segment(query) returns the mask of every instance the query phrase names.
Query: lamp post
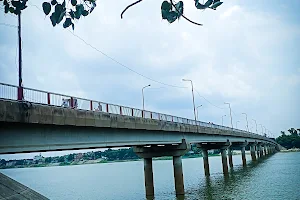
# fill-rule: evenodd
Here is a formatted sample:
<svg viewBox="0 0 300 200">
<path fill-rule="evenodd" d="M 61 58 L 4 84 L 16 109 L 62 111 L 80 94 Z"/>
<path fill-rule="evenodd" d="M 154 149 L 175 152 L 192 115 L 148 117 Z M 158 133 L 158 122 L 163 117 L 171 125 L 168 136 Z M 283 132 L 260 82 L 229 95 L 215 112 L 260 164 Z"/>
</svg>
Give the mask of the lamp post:
<svg viewBox="0 0 300 200">
<path fill-rule="evenodd" d="M 199 116 L 198 115 L 199 113 L 198 108 L 203 106 L 201 104 L 199 107 L 198 105 L 196 109 L 197 111 L 197 120 L 199 120 Z"/>
<path fill-rule="evenodd" d="M 245 113 L 241 113 L 244 114 L 246 116 L 247 128 L 248 133 L 249 132 L 249 128 L 248 123 L 247 114 Z"/>
<path fill-rule="evenodd" d="M 194 112 L 195 121 L 197 121 L 196 116 L 196 111 L 194 97 L 193 84 L 192 80 L 186 79 L 182 79 L 182 81 L 189 81 L 191 83 L 192 89 L 193 104 Z"/>
<path fill-rule="evenodd" d="M 148 85 L 143 87 L 142 90 L 142 94 L 143 108 L 143 112 L 144 110 L 144 91 L 143 91 L 146 87 L 150 87 L 151 85 L 150 84 Z"/>
<path fill-rule="evenodd" d="M 263 134 L 263 128 L 262 124 L 258 124 L 261 126 L 261 131 L 262 129 L 261 133 Z"/>
<path fill-rule="evenodd" d="M 223 125 L 223 117 L 227 116 L 225 115 L 223 115 L 222 118 L 222 127 Z"/>
<path fill-rule="evenodd" d="M 239 122 L 241 121 L 236 121 L 236 129 L 237 127 L 238 122 Z"/>
<path fill-rule="evenodd" d="M 223 102 L 225 103 L 223 104 L 228 104 L 229 106 L 230 111 L 231 123 L 231 127 L 233 128 L 232 118 L 231 109 L 230 103 Z"/>
<path fill-rule="evenodd" d="M 257 133 L 257 123 L 255 119 L 251 119 L 255 122 L 256 126 L 256 135 Z"/>
</svg>

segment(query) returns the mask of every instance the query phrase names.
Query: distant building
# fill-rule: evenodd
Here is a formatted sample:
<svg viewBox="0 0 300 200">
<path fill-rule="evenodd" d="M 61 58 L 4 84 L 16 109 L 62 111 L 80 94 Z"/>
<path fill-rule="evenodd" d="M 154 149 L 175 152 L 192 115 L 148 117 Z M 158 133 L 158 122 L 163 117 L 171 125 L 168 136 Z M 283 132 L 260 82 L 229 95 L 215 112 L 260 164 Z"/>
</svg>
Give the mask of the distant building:
<svg viewBox="0 0 300 200">
<path fill-rule="evenodd" d="M 75 155 L 74 160 L 74 161 L 78 161 L 77 162 L 81 160 L 82 158 L 83 160 L 83 154 L 81 153 L 79 153 Z"/>
</svg>

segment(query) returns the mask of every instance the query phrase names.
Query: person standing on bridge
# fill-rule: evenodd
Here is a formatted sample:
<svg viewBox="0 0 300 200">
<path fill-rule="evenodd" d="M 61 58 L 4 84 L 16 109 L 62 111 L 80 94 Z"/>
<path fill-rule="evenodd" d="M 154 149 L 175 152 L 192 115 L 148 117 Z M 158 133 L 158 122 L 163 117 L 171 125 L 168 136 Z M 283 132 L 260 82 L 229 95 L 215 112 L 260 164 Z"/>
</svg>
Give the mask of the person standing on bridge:
<svg viewBox="0 0 300 200">
<path fill-rule="evenodd" d="M 98 107 L 94 110 L 97 111 L 101 112 L 102 110 L 102 106 L 100 102 L 98 103 Z"/>
</svg>

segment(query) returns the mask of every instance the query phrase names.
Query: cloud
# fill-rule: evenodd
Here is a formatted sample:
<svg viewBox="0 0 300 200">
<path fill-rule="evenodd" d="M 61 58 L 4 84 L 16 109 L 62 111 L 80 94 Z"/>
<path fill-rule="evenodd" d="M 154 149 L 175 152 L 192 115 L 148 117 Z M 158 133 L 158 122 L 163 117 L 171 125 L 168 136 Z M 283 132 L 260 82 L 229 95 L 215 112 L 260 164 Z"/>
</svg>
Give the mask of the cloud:
<svg viewBox="0 0 300 200">
<path fill-rule="evenodd" d="M 235 5 L 229 8 L 220 15 L 220 18 L 223 19 L 231 17 L 234 13 L 240 11 L 241 9 L 241 7 L 237 5 Z"/>
</svg>

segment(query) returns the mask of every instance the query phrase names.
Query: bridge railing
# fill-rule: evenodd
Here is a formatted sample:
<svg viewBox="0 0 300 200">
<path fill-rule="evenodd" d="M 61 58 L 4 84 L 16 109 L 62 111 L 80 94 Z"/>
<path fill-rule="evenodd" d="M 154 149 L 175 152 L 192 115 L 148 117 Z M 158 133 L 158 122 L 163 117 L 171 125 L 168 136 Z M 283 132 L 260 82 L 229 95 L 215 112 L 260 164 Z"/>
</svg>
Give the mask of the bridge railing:
<svg viewBox="0 0 300 200">
<path fill-rule="evenodd" d="M 72 109 L 76 109 L 96 111 L 109 113 L 121 115 L 137 117 L 149 119 L 154 119 L 163 121 L 174 122 L 185 124 L 196 125 L 204 127 L 208 127 L 215 128 L 223 130 L 232 130 L 237 132 L 255 134 L 246 131 L 228 127 L 223 126 L 211 123 L 208 123 L 180 117 L 150 111 L 118 105 L 103 102 L 99 101 L 82 98 L 66 95 L 45 91 L 24 87 L 23 88 L 23 93 L 24 95 L 23 100 L 26 101 L 40 104 L 44 104 L 54 106 L 58 106 L 67 107 Z M 0 83 L 0 98 L 14 100 L 18 100 L 18 86 L 2 83 Z"/>
</svg>

